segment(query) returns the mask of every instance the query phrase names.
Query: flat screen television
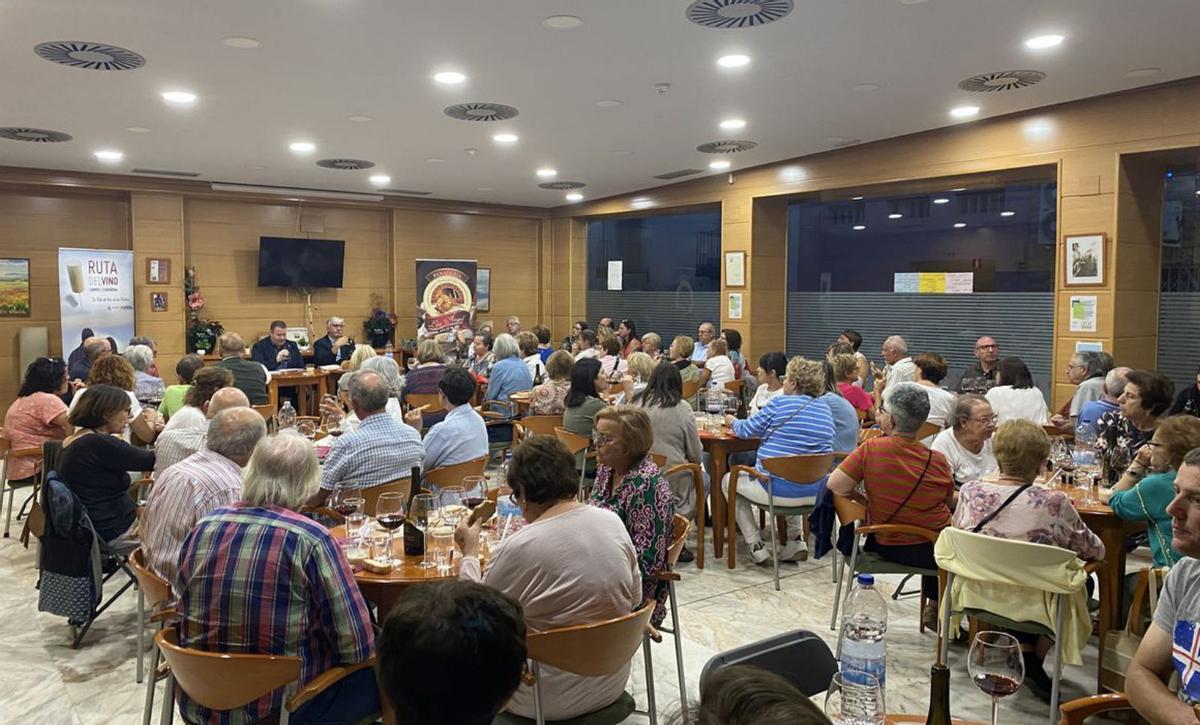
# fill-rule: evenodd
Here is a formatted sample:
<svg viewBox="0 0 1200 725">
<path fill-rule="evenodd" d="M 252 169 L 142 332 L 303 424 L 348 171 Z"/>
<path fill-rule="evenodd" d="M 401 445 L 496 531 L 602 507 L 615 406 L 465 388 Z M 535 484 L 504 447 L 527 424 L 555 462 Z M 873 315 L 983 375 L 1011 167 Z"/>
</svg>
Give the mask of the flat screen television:
<svg viewBox="0 0 1200 725">
<path fill-rule="evenodd" d="M 345 242 L 341 240 L 329 240 L 298 238 L 260 237 L 258 280 L 258 287 L 327 288 L 340 288 L 343 284 L 343 274 Z"/>
</svg>

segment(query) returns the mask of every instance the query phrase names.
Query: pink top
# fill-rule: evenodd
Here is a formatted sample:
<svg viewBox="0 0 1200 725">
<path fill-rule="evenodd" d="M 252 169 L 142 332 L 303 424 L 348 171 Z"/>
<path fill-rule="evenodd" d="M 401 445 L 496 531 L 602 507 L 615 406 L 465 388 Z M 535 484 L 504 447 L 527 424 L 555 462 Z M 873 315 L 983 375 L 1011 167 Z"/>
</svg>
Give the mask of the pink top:
<svg viewBox="0 0 1200 725">
<path fill-rule="evenodd" d="M 840 382 L 837 387 L 846 400 L 850 402 L 855 409 L 866 411 L 872 407 L 872 397 L 860 387 L 850 383 Z"/>
<path fill-rule="evenodd" d="M 26 396 L 17 398 L 8 409 L 4 419 L 3 432 L 10 445 L 10 449 L 38 447 L 46 440 L 61 440 L 63 436 L 62 430 L 52 424 L 53 420 L 67 411 L 67 407 L 60 398 L 50 393 L 39 392 Z M 31 458 L 17 458 L 11 462 L 8 474 L 9 480 L 17 480 L 30 477 L 38 472 L 39 462 Z"/>
<path fill-rule="evenodd" d="M 1067 494 L 1062 491 L 1030 486 L 982 528 L 980 533 L 1001 538 L 1027 541 L 1033 543 L 1055 546 L 1073 551 L 1086 561 L 1097 561 L 1104 558 L 1106 548 L 1098 536 L 1090 530 L 1080 517 Z M 952 525 L 961 529 L 971 530 L 990 513 L 998 508 L 1017 490 L 1016 486 L 977 481 L 961 485 L 957 506 L 953 514 Z"/>
</svg>

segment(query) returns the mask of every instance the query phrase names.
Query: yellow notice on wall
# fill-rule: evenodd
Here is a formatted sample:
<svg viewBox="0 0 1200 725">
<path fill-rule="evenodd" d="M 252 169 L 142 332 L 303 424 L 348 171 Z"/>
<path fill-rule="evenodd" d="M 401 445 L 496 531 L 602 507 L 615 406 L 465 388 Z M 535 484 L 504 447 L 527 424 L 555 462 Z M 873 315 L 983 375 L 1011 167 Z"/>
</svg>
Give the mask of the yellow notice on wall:
<svg viewBox="0 0 1200 725">
<path fill-rule="evenodd" d="M 920 293 L 925 294 L 933 293 L 938 294 L 946 293 L 946 273 L 942 272 L 923 272 L 919 274 L 919 284 L 918 288 Z"/>
</svg>

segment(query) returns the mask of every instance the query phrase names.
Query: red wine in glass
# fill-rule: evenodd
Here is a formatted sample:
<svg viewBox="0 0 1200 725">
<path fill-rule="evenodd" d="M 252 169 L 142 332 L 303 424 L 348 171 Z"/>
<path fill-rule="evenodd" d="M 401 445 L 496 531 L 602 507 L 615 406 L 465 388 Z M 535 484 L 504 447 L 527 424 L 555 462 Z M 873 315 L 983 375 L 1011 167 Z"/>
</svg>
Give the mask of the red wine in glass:
<svg viewBox="0 0 1200 725">
<path fill-rule="evenodd" d="M 975 685 L 983 692 L 994 698 L 1000 698 L 1012 695 L 1020 688 L 1021 684 L 1017 679 L 999 674 L 985 673 L 975 675 L 973 679 Z"/>
<path fill-rule="evenodd" d="M 477 497 L 471 496 L 463 499 L 463 503 L 467 508 L 472 510 L 481 504 L 482 504 L 485 499 L 482 497 Z"/>
<path fill-rule="evenodd" d="M 377 521 L 381 526 L 390 531 L 397 529 L 402 526 L 405 520 L 404 516 L 397 514 L 387 514 L 389 515 L 378 516 Z"/>
<path fill-rule="evenodd" d="M 349 516 L 357 511 L 357 506 L 352 503 L 346 503 L 338 502 L 332 509 L 343 516 Z"/>
</svg>

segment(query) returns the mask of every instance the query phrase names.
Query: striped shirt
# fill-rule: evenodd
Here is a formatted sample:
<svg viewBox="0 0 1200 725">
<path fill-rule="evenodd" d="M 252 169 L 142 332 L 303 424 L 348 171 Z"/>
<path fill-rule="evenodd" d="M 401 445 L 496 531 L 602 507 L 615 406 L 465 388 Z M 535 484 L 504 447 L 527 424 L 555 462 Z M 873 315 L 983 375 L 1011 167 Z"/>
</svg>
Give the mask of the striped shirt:
<svg viewBox="0 0 1200 725">
<path fill-rule="evenodd" d="M 258 507 L 241 502 L 203 517 L 185 539 L 180 557 L 176 583 L 180 594 L 180 644 L 207 651 L 300 656 L 301 664 L 300 684 L 304 684 L 331 667 L 365 661 L 373 651 L 373 635 L 368 610 L 343 552 L 324 527 L 282 506 Z M 240 709 L 217 713 L 198 706 L 177 689 L 177 700 L 185 721 L 238 725 L 260 719 L 281 707 L 285 689 L 281 688 Z"/>
<path fill-rule="evenodd" d="M 183 427 L 163 431 L 156 440 L 154 449 L 156 457 L 155 461 L 154 474 L 156 478 L 162 475 L 168 468 L 205 449 L 207 442 L 208 421 L 206 418 L 202 427 Z"/>
<path fill-rule="evenodd" d="M 857 447 L 842 463 L 839 469 L 855 481 L 862 482 L 867 498 L 868 524 L 906 524 L 937 531 L 950 525 L 951 515 L 946 499 L 954 489 L 950 465 L 942 453 L 928 449 L 918 441 L 892 436 L 885 436 L 870 440 Z M 899 545 L 927 543 L 927 539 L 901 534 L 882 534 L 877 537 L 880 544 Z"/>
<path fill-rule="evenodd" d="M 199 519 L 218 508 L 231 505 L 240 498 L 242 469 L 233 461 L 206 448 L 166 469 L 157 479 L 142 517 L 142 546 L 150 568 L 169 582 L 174 582 L 180 549 L 184 539 Z"/>
<path fill-rule="evenodd" d="M 341 436 L 333 446 L 323 466 L 321 488 L 331 490 L 340 486 L 352 488 L 366 488 L 409 477 L 412 467 L 420 467 L 424 461 L 425 453 L 419 433 L 410 426 L 399 422 L 383 411 L 366 417 L 354 432 Z"/>
<path fill-rule="evenodd" d="M 826 402 L 805 395 L 780 395 L 773 398 L 756 414 L 745 420 L 734 420 L 733 433 L 740 438 L 760 438 L 761 442 L 757 452 L 756 468 L 765 473 L 762 459 L 781 456 L 828 453 L 833 451 L 834 425 L 832 413 Z M 771 484 L 775 496 L 790 498 L 805 498 L 815 496 L 827 477 L 812 482 L 793 482 L 771 475 Z"/>
</svg>

